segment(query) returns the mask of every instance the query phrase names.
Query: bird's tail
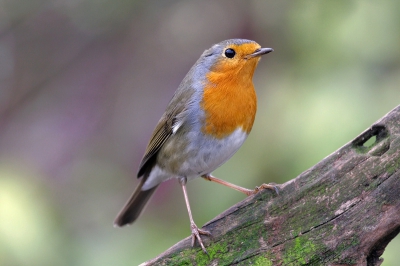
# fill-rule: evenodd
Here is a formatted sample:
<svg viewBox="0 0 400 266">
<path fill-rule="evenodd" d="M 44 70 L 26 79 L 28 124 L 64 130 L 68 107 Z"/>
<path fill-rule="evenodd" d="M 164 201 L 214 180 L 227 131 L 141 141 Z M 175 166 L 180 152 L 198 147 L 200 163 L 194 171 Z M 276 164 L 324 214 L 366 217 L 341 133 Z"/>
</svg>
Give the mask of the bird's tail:
<svg viewBox="0 0 400 266">
<path fill-rule="evenodd" d="M 133 223 L 140 215 L 147 204 L 149 200 L 158 186 L 158 185 L 148 190 L 142 191 L 143 185 L 147 178 L 142 177 L 142 178 L 139 184 L 132 195 L 123 208 L 117 216 L 114 222 L 114 226 L 118 227 Z"/>
</svg>

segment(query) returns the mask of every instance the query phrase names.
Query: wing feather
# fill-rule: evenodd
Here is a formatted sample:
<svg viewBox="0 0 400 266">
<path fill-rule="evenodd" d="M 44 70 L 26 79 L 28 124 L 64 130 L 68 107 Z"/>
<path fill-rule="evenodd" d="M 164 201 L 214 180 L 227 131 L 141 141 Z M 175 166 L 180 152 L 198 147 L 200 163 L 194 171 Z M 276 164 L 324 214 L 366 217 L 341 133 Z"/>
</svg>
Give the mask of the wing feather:
<svg viewBox="0 0 400 266">
<path fill-rule="evenodd" d="M 149 166 L 152 167 L 155 159 L 158 152 L 165 143 L 179 128 L 183 124 L 186 117 L 186 106 L 180 105 L 181 108 L 174 108 L 172 112 L 168 114 L 166 112 L 162 117 L 156 127 L 151 137 L 144 156 L 139 167 L 138 177 L 141 177 Z"/>
<path fill-rule="evenodd" d="M 155 163 L 158 152 L 171 136 L 175 134 L 178 130 L 185 122 L 188 115 L 188 106 L 190 106 L 194 100 L 195 89 L 187 84 L 192 84 L 190 77 L 192 76 L 193 68 L 192 68 L 179 86 L 167 107 L 165 112 L 158 123 L 149 141 L 146 151 L 139 167 L 138 177 L 141 177 L 148 169 L 148 171 L 152 169 Z"/>
</svg>

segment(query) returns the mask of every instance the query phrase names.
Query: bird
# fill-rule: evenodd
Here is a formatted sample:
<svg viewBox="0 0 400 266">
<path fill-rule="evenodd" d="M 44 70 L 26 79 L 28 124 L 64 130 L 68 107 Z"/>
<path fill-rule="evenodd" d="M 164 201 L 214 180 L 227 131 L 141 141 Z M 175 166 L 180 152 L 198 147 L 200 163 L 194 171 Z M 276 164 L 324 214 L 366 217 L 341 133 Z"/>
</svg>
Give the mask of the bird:
<svg viewBox="0 0 400 266">
<path fill-rule="evenodd" d="M 115 219 L 114 226 L 119 227 L 133 223 L 140 215 L 151 197 L 162 182 L 173 178 L 177 179 L 182 188 L 190 223 L 192 248 L 197 240 L 203 251 L 207 252 L 200 235 L 211 236 L 209 231 L 198 228 L 193 219 L 186 187 L 187 181 L 198 177 L 230 187 L 247 195 L 252 195 L 263 189 L 272 189 L 279 193 L 275 185 L 263 184 L 253 190 L 244 188 L 215 177 L 211 173 L 232 157 L 242 145 L 251 131 L 255 118 L 257 106 L 257 98 L 252 79 L 256 68 L 261 56 L 273 52 L 273 48 L 263 48 L 255 41 L 243 39 L 229 39 L 216 44 L 202 53 L 200 57 L 191 68 L 178 87 L 155 128 L 146 149 L 137 174 L 140 181 L 132 195 Z"/>
</svg>

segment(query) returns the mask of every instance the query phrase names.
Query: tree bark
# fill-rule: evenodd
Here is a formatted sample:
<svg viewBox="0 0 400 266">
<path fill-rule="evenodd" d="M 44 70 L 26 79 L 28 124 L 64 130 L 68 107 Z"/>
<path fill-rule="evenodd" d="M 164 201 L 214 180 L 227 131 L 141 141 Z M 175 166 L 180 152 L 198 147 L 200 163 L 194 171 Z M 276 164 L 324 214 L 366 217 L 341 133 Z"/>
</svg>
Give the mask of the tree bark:
<svg viewBox="0 0 400 266">
<path fill-rule="evenodd" d="M 369 265 L 380 265 L 384 259 L 380 258 L 387 245 L 400 231 L 400 105 L 351 141 L 294 179 L 278 186 L 280 192 L 278 196 L 270 190 L 264 190 L 246 199 L 230 208 L 202 227 L 212 233 L 212 238 L 202 236 L 209 255 L 204 254 L 199 246 L 191 247 L 191 238 L 184 239 L 157 257 L 141 265 Z"/>
</svg>

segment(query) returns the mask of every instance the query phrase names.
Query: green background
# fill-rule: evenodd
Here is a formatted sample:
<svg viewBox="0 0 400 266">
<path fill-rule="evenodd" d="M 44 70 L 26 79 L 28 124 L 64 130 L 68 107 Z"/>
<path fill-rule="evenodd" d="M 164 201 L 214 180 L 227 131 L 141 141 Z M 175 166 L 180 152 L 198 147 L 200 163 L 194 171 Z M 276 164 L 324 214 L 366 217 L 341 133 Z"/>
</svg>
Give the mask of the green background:
<svg viewBox="0 0 400 266">
<path fill-rule="evenodd" d="M 283 183 L 295 177 L 352 139 L 400 103 L 400 1 L 212 1 L 42 0 L 0 1 L 0 265 L 136 265 L 154 257 L 191 233 L 181 189 L 175 180 L 164 183 L 157 192 L 142 217 L 132 226 L 120 229 L 112 227 L 113 220 L 133 190 L 137 182 L 135 175 L 149 137 L 170 98 L 186 73 L 202 52 L 213 44 L 229 38 L 246 38 L 255 40 L 264 47 L 272 47 L 276 51 L 263 57 L 253 78 L 260 103 L 253 131 L 247 141 L 234 157 L 214 173 L 218 177 L 249 188 L 265 182 Z M 240 193 L 202 180 L 193 180 L 187 184 L 195 221 L 200 226 L 244 198 Z M 384 256 L 383 266 L 398 265 L 399 236 L 389 244 Z"/>
</svg>

